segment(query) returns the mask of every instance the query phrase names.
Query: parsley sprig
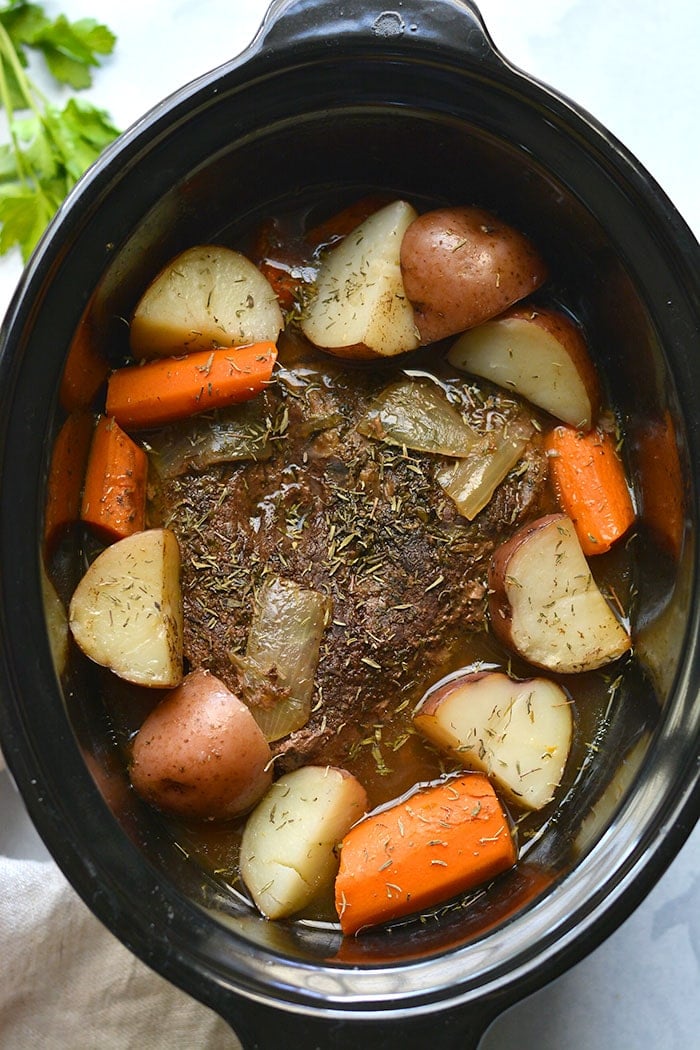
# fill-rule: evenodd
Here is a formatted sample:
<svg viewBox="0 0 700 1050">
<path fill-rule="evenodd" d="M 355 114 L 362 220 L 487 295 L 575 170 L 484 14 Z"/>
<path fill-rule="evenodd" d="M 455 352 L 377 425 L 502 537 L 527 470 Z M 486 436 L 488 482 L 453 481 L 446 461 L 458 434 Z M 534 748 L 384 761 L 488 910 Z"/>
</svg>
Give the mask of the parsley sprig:
<svg viewBox="0 0 700 1050">
<path fill-rule="evenodd" d="M 111 54 L 116 39 L 107 27 L 92 19 L 69 22 L 64 15 L 49 19 L 41 5 L 20 0 L 10 0 L 0 6 L 0 103 L 5 110 L 10 141 L 0 145 L 0 254 L 4 254 L 17 244 L 25 262 L 51 218 L 76 181 L 118 133 L 107 113 L 73 94 L 61 108 L 50 103 L 28 74 L 29 52 L 41 53 L 49 73 L 60 84 L 78 91 L 91 85 L 93 68 L 99 66 L 99 56 Z"/>
</svg>

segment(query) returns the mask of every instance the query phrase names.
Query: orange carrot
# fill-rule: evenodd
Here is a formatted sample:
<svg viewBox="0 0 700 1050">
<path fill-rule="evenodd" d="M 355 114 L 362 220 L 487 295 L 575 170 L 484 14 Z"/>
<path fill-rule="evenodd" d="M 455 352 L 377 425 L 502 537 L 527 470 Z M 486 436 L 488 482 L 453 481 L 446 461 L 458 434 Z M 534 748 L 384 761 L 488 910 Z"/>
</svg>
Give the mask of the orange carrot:
<svg viewBox="0 0 700 1050">
<path fill-rule="evenodd" d="M 354 202 L 307 232 L 305 239 L 314 249 L 325 246 L 329 246 L 342 239 L 373 214 L 391 202 L 393 198 L 379 195 L 369 195 Z"/>
<path fill-rule="evenodd" d="M 372 214 L 390 202 L 392 198 L 372 195 L 356 201 L 308 231 L 301 242 L 295 235 L 287 236 L 277 220 L 268 220 L 259 227 L 251 248 L 251 256 L 272 287 L 282 309 L 289 311 L 300 299 L 304 286 L 309 284 L 316 265 L 313 256 L 321 248 L 329 247 L 341 240 Z"/>
<path fill-rule="evenodd" d="M 146 452 L 127 436 L 114 419 L 102 415 L 98 421 L 91 444 L 82 499 L 81 519 L 90 526 L 107 542 L 117 541 L 145 528 L 146 489 L 148 464 Z"/>
<path fill-rule="evenodd" d="M 81 494 L 93 427 L 93 414 L 86 410 L 80 410 L 68 415 L 55 439 L 47 481 L 47 496 L 45 512 L 44 535 L 47 553 L 51 552 L 64 528 L 77 521 L 79 516 Z"/>
<path fill-rule="evenodd" d="M 516 863 L 517 852 L 508 819 L 487 777 L 479 773 L 468 773 L 422 789 L 388 808 L 372 814 L 353 827 L 342 841 L 340 867 L 335 886 L 335 901 L 343 933 L 353 934 L 366 927 L 415 913 L 440 903 L 489 880 Z"/>
<path fill-rule="evenodd" d="M 107 389 L 106 411 L 126 430 L 159 426 L 193 414 L 248 400 L 261 391 L 270 380 L 277 353 L 274 342 L 262 342 L 250 346 L 200 351 L 184 356 L 153 360 L 144 364 L 117 369 L 110 376 Z"/>
<path fill-rule="evenodd" d="M 259 227 L 251 248 L 251 255 L 255 263 L 271 285 L 283 310 L 290 310 L 299 298 L 304 281 L 303 274 L 310 264 L 310 253 L 306 247 L 300 245 L 297 238 L 285 234 L 279 222 L 274 219 L 268 219 Z"/>
<path fill-rule="evenodd" d="M 288 264 L 270 259 L 262 259 L 258 265 L 259 270 L 266 277 L 278 300 L 281 309 L 288 311 L 292 309 L 299 298 L 304 281 L 301 276 L 295 276 L 295 268 L 293 264 Z"/>
<path fill-rule="evenodd" d="M 109 364 L 97 347 L 92 327 L 88 321 L 82 320 L 76 332 L 68 353 L 59 391 L 60 403 L 65 410 L 70 412 L 77 408 L 88 407 L 107 378 L 109 371 Z"/>
<path fill-rule="evenodd" d="M 638 454 L 640 466 L 641 516 L 672 556 L 678 558 L 682 544 L 685 513 L 684 509 L 685 489 L 674 424 L 670 414 L 667 409 L 661 418 L 647 420 L 637 437 Z"/>
<path fill-rule="evenodd" d="M 636 518 L 623 466 L 617 453 L 612 435 L 598 428 L 584 433 L 570 426 L 561 425 L 556 427 L 545 439 L 545 447 L 549 457 L 550 476 L 561 508 L 572 520 L 584 553 L 590 555 L 606 552 L 629 529 Z"/>
</svg>

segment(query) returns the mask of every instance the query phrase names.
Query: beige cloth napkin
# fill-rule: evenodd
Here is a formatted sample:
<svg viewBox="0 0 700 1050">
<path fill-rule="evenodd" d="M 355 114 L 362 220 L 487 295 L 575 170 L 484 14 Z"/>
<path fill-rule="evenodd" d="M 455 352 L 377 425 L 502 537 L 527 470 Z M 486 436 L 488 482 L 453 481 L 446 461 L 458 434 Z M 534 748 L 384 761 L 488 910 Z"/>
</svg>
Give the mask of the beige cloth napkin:
<svg viewBox="0 0 700 1050">
<path fill-rule="evenodd" d="M 238 1050 L 240 1043 L 222 1019 L 143 965 L 95 919 L 52 862 L 12 859 L 0 856 L 0 1047 L 4 1050 L 209 1050 Z"/>
</svg>

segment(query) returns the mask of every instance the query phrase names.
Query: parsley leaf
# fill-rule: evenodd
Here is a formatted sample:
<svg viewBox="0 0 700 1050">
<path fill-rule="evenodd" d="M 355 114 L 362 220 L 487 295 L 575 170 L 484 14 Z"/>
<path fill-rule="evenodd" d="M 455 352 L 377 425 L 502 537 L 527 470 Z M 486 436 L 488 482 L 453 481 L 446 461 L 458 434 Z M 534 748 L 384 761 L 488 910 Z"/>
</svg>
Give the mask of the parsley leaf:
<svg viewBox="0 0 700 1050">
<path fill-rule="evenodd" d="M 92 19 L 84 19 L 71 24 L 62 14 L 52 23 L 42 26 L 27 43 L 43 53 L 49 70 L 57 81 L 78 89 L 89 87 L 92 82 L 91 68 L 99 65 L 98 54 L 107 55 L 112 52 L 115 42 L 115 37 L 108 28 Z"/>
<path fill-rule="evenodd" d="M 56 209 L 50 197 L 43 192 L 38 193 L 31 187 L 16 183 L 0 187 L 0 253 L 5 253 L 15 244 L 24 245 L 36 243 Z"/>
<path fill-rule="evenodd" d="M 98 56 L 111 54 L 115 43 L 114 34 L 105 26 L 92 19 L 82 19 L 71 23 L 63 14 L 51 21 L 41 5 L 20 0 L 7 0 L 0 8 L 0 104 L 5 108 L 11 142 L 0 145 L 0 255 L 17 245 L 25 262 L 48 222 L 74 184 L 118 133 L 107 113 L 84 100 L 71 96 L 62 108 L 49 104 L 27 73 L 29 48 L 43 55 L 47 68 L 57 82 L 76 90 L 92 85 L 92 69 L 100 64 Z"/>
</svg>

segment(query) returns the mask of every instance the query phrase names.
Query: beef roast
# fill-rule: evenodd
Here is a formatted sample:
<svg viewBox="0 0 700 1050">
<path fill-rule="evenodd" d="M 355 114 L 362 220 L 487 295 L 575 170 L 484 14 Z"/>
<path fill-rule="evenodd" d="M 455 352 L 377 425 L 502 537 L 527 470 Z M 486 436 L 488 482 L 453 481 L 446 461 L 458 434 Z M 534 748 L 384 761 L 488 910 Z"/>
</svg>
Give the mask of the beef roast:
<svg viewBox="0 0 700 1050">
<path fill-rule="evenodd" d="M 536 433 L 522 460 L 472 524 L 460 515 L 433 478 L 441 457 L 409 451 L 360 435 L 355 426 L 371 400 L 395 375 L 375 368 L 343 368 L 334 363 L 299 357 L 280 368 L 263 401 L 270 434 L 266 459 L 213 467 L 162 482 L 158 518 L 176 531 L 182 550 L 186 657 L 191 667 L 207 667 L 239 692 L 242 688 L 232 655 L 244 651 L 257 588 L 268 574 L 291 579 L 331 597 L 333 613 L 322 643 L 312 714 L 306 726 L 274 745 L 282 769 L 316 759 L 331 740 L 351 741 L 370 723 L 419 696 L 427 685 L 444 674 L 460 635 L 484 629 L 486 617 L 486 570 L 492 550 L 527 516 L 538 514 L 545 490 L 546 462 Z M 495 416 L 523 410 L 509 397 L 493 392 L 486 397 L 466 381 L 450 389 L 474 427 L 486 429 Z"/>
</svg>

